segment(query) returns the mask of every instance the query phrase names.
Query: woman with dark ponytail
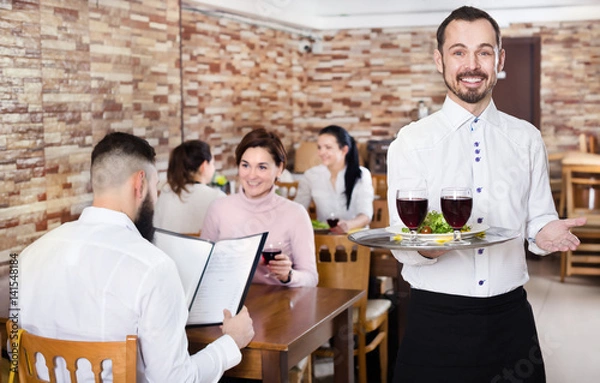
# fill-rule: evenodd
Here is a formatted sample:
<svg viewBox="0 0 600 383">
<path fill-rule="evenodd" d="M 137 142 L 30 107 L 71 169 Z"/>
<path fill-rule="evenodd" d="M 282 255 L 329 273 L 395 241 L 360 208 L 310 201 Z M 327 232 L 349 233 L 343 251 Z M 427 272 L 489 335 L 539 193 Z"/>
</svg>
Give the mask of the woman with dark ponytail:
<svg viewBox="0 0 600 383">
<path fill-rule="evenodd" d="M 209 186 L 215 172 L 215 168 L 209 145 L 201 140 L 190 140 L 179 145 L 171 152 L 167 173 L 167 184 L 163 187 L 155 207 L 154 226 L 179 233 L 200 233 L 208 205 L 217 198 L 227 196 L 220 190 Z"/>
<path fill-rule="evenodd" d="M 360 166 L 357 146 L 355 141 L 344 128 L 334 125 L 330 125 L 320 130 L 317 142 L 318 146 L 318 152 L 322 164 L 307 170 L 300 181 L 296 201 L 308 208 L 312 199 L 315 202 L 318 221 L 325 221 L 330 218 L 335 218 L 339 220 L 336 226 L 332 227 L 332 231 L 336 233 L 345 233 L 353 229 L 367 226 L 371 221 L 373 213 L 373 205 L 374 193 L 370 171 Z"/>
</svg>

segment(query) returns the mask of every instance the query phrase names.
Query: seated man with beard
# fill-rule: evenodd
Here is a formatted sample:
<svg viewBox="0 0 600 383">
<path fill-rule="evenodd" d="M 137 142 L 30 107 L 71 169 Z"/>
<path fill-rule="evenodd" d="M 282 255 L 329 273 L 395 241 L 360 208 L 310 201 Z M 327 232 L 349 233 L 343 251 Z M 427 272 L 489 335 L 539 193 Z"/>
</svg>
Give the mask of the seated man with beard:
<svg viewBox="0 0 600 383">
<path fill-rule="evenodd" d="M 224 335 L 195 355 L 189 356 L 185 327 L 188 313 L 182 288 L 175 265 L 169 257 L 151 243 L 154 230 L 152 224 L 154 205 L 157 198 L 158 175 L 155 166 L 155 151 L 145 140 L 125 133 L 110 133 L 99 142 L 92 152 L 91 177 L 93 192 L 93 205 L 85 208 L 77 221 L 66 223 L 48 233 L 26 248 L 19 257 L 20 277 L 18 324 L 27 331 L 40 336 L 70 340 L 105 341 L 123 341 L 128 334 L 138 335 L 138 382 L 215 382 L 227 370 L 241 361 L 240 349 L 246 346 L 254 335 L 251 319 L 245 307 L 236 317 L 225 309 L 222 329 Z M 59 372 L 58 381 L 68 381 L 66 371 Z M 103 371 L 103 381 L 112 378 L 109 368 Z M 38 361 L 38 371 L 44 371 L 43 361 Z M 91 370 L 86 378 L 93 380 Z"/>
</svg>

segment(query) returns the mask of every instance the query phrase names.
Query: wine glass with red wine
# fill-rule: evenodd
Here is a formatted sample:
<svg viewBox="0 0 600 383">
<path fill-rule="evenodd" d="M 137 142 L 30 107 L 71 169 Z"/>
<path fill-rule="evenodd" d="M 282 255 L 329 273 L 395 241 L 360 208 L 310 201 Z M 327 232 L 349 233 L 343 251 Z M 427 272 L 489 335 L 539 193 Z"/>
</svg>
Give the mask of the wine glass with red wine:
<svg viewBox="0 0 600 383">
<path fill-rule="evenodd" d="M 456 245 L 469 244 L 470 242 L 462 239 L 461 230 L 467 222 L 471 215 L 473 202 L 471 189 L 467 187 L 448 187 L 441 190 L 441 209 L 445 220 L 453 229 L 453 240 L 445 243 L 448 245 Z"/>
<path fill-rule="evenodd" d="M 275 259 L 275 256 L 282 253 L 282 249 L 281 242 L 272 242 L 267 244 L 263 247 L 262 254 L 263 260 L 266 266 L 267 265 L 268 265 L 270 261 Z M 265 276 L 269 277 L 272 275 L 269 271 Z"/>
<path fill-rule="evenodd" d="M 329 226 L 331 229 L 337 226 L 339 221 L 339 219 L 336 213 L 335 212 L 331 212 L 328 217 L 327 220 L 327 222 Z"/>
<path fill-rule="evenodd" d="M 402 244 L 413 245 L 420 245 L 424 242 L 417 240 L 417 228 L 421 225 L 427 214 L 428 206 L 427 189 L 423 187 L 424 188 L 410 188 L 397 190 L 396 197 L 396 205 L 399 216 L 402 221 L 410 231 L 410 237 L 402 240 Z"/>
</svg>

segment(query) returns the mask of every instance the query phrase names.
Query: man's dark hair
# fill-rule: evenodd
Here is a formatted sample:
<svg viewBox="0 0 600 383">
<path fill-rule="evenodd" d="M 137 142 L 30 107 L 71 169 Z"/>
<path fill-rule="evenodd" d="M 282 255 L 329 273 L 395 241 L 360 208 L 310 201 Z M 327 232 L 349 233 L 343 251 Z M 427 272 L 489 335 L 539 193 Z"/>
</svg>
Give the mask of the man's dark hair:
<svg viewBox="0 0 600 383">
<path fill-rule="evenodd" d="M 477 8 L 469 6 L 463 6 L 456 9 L 439 25 L 437 32 L 437 43 L 439 52 L 442 53 L 443 45 L 445 41 L 445 31 L 450 22 L 457 20 L 469 21 L 470 22 L 482 19 L 489 21 L 495 31 L 496 37 L 496 41 L 499 51 L 501 48 L 501 34 L 500 29 L 496 21 L 486 12 Z"/>
<path fill-rule="evenodd" d="M 101 191 L 108 187 L 113 187 L 122 184 L 133 173 L 140 170 L 148 171 L 148 165 L 154 165 L 156 153 L 152 146 L 145 140 L 127 133 L 119 132 L 108 133 L 94 148 L 91 157 L 91 171 L 92 187 L 94 191 Z"/>
</svg>

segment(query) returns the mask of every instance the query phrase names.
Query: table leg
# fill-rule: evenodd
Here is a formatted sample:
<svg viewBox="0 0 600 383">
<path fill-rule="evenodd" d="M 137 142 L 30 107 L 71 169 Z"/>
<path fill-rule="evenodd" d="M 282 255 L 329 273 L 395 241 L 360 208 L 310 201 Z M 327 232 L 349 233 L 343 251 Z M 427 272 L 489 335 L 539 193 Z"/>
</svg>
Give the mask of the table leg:
<svg viewBox="0 0 600 383">
<path fill-rule="evenodd" d="M 352 315 L 352 306 L 350 308 L 339 314 L 334 320 L 334 330 L 335 332 L 333 341 L 334 349 L 334 381 L 337 383 L 352 383 L 355 381 L 354 376 L 354 355 Z"/>
<path fill-rule="evenodd" d="M 288 357 L 287 352 L 270 351 L 264 350 L 262 352 L 262 379 L 263 383 L 277 382 L 288 383 L 289 379 L 288 374 Z"/>
</svg>

